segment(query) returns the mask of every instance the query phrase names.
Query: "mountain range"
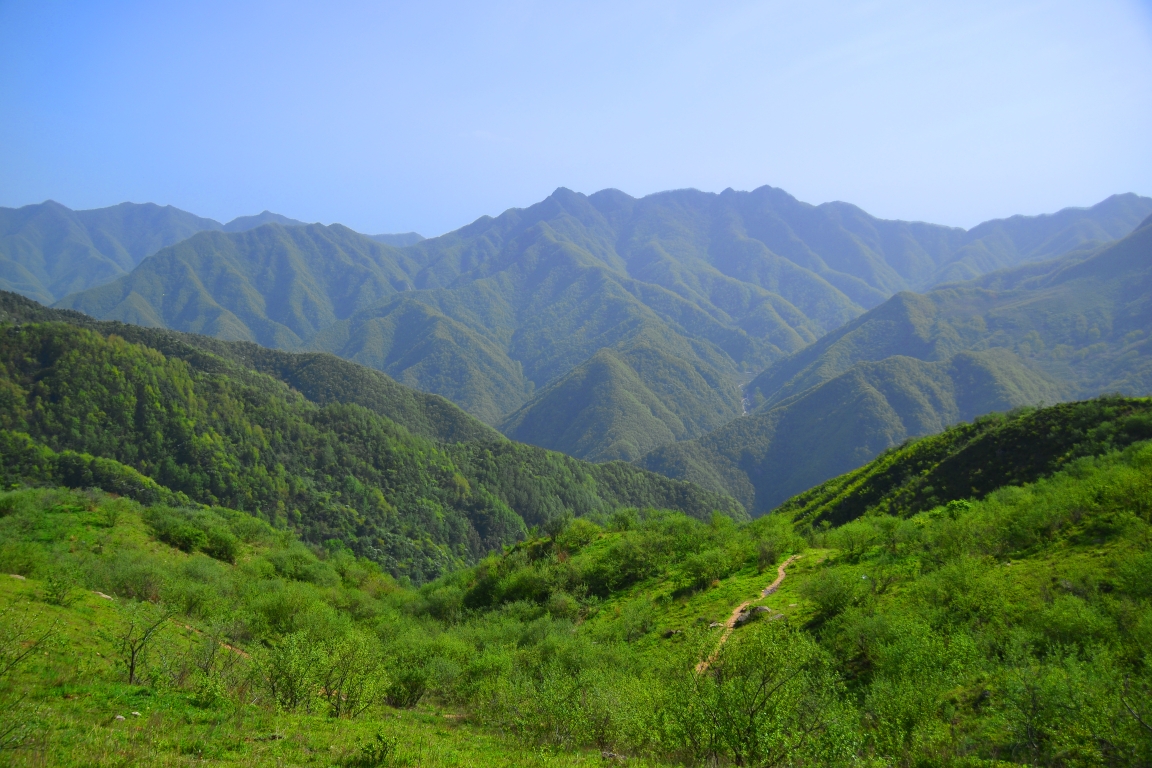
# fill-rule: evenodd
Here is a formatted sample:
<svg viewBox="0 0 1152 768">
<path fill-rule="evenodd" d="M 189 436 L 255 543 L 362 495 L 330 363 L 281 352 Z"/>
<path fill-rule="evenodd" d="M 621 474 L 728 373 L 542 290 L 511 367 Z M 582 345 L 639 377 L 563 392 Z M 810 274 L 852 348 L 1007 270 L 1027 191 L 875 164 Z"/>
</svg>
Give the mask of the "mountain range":
<svg viewBox="0 0 1152 768">
<path fill-rule="evenodd" d="M 763 187 L 751 192 L 678 190 L 636 199 L 612 189 L 587 196 L 561 188 L 544 201 L 427 240 L 414 233 L 366 236 L 340 225 L 307 224 L 268 212 L 222 224 L 168 207 L 124 205 L 93 211 L 71 211 L 54 203 L 3 210 L 2 265 L 38 265 L 41 289 L 21 292 L 44 302 L 44 287 L 98 283 L 55 302 L 95 318 L 245 343 L 261 370 L 319 398 L 302 357 L 276 359 L 272 349 L 309 354 L 325 385 L 345 400 L 381 387 L 438 394 L 480 419 L 456 428 L 459 440 L 498 434 L 595 462 L 621 459 L 738 499 L 753 514 L 762 514 L 789 496 L 860 465 L 888 447 L 983 413 L 1116 391 L 1143 395 L 1150 385 L 1139 337 L 1149 326 L 1137 292 L 1148 245 L 1134 229 L 1152 213 L 1152 199 L 1119 194 L 1091 207 L 986 222 L 970 230 L 874 218 L 845 202 L 810 206 L 777 189 Z M 388 375 L 366 385 L 364 369 L 349 363 L 338 377 L 326 352 Z M 444 412 L 412 401 L 408 414 Z"/>
<path fill-rule="evenodd" d="M 296 351 L 326 351 L 387 373 L 405 385 L 442 395 L 512 438 L 593 460 L 636 460 L 662 445 L 701 437 L 742 415 L 742 384 L 898 293 L 1073 251 L 1086 251 L 1126 234 L 1152 211 L 1152 199 L 1116 195 L 1091 208 L 987 222 L 971 230 L 877 219 L 844 202 L 810 206 L 777 189 L 763 187 L 751 192 L 678 190 L 637 199 L 612 189 L 588 196 L 561 189 L 535 206 L 485 218 L 446 235 L 397 247 L 342 227 L 267 225 L 241 232 L 204 231 L 161 250 L 119 279 L 66 297 L 58 304 L 101 318 L 201 333 Z"/>
<path fill-rule="evenodd" d="M 268 211 L 252 216 L 239 217 L 225 224 L 168 206 L 126 203 L 106 208 L 75 211 L 53 201 L 17 208 L 0 208 L 0 290 L 10 290 L 45 303 L 51 303 L 71 293 L 104 284 L 129 272 L 154 253 L 202 231 L 241 232 L 270 223 L 288 227 L 303 226 L 303 222 Z M 376 235 L 377 239 L 395 245 L 407 245 L 423 239 L 417 233 Z"/>
</svg>

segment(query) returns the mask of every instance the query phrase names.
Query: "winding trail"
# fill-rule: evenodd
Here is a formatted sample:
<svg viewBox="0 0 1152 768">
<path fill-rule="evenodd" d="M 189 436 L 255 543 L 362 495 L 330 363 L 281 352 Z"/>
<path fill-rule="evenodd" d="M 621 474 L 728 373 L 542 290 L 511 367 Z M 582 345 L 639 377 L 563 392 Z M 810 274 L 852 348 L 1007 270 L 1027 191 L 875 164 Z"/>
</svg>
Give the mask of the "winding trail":
<svg viewBox="0 0 1152 768">
<path fill-rule="evenodd" d="M 715 649 L 707 659 L 698 663 L 695 670 L 698 674 L 707 670 L 716 659 L 722 647 L 734 630 L 740 616 L 748 607 L 752 601 L 746 601 L 735 608 L 726 623 L 724 631 Z M 766 597 L 776 592 L 786 576 L 785 568 L 801 557 L 801 555 L 794 555 L 778 566 L 776 579 L 761 591 L 761 597 Z"/>
</svg>

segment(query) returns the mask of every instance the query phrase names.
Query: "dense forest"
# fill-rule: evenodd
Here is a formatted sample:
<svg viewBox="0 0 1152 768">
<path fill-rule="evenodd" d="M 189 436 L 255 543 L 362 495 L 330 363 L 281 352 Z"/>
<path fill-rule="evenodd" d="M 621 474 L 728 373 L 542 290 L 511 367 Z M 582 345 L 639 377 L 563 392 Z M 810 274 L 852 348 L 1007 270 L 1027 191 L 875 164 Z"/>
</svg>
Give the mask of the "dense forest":
<svg viewBox="0 0 1152 768">
<path fill-rule="evenodd" d="M 149 347 L 61 322 L 0 326 L 0 410 L 4 456 L 2 470 L 7 482 L 62 483 L 75 471 L 93 484 L 121 494 L 129 487 L 150 488 L 141 500 L 153 500 L 158 486 L 182 500 L 252 512 L 278 526 L 291 526 L 310 542 L 341 540 L 358 553 L 418 582 L 472 561 L 565 514 L 603 518 L 622 506 L 674 508 L 705 519 L 716 511 L 743 518 L 743 510 L 731 499 L 622 464 L 595 465 L 501 439 L 450 443 L 417 436 L 391 419 L 355 402 L 313 403 L 281 381 L 247 368 L 241 376 L 207 372 Z"/>
<path fill-rule="evenodd" d="M 468 765 L 553 766 L 619 761 L 652 766 L 954 765 L 1143 766 L 1152 761 L 1151 665 L 1152 473 L 1152 402 L 1114 398 L 982 420 L 900 448 L 761 519 L 741 523 L 719 514 L 702 521 L 672 511 L 621 509 L 600 520 L 562 518 L 549 528 L 418 588 L 403 585 L 337 540 L 306 546 L 291 532 L 243 511 L 135 501 L 96 490 L 20 488 L 0 493 L 0 568 L 19 577 L 0 581 L 5 606 L 0 612 L 0 753 L 15 765 L 157 764 L 432 766 Z M 1033 452 L 1005 462 L 1005 451 L 1023 445 Z"/>
</svg>

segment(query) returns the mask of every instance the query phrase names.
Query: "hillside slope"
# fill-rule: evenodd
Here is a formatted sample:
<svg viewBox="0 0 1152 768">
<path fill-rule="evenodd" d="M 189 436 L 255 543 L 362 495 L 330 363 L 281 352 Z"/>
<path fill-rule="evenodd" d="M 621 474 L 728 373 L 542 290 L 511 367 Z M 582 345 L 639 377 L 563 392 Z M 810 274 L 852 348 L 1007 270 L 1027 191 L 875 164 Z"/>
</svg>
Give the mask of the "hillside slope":
<svg viewBox="0 0 1152 768">
<path fill-rule="evenodd" d="M 795 493 L 855 467 L 907 438 L 938 432 L 947 425 L 988 412 L 1116 392 L 1138 395 L 1152 393 L 1152 359 L 1147 348 L 1152 330 L 1152 218 L 1126 238 L 1097 250 L 1016 268 L 922 294 L 902 293 L 809 347 L 769 367 L 746 388 L 755 412 L 697 440 L 664 446 L 637 462 L 642 466 L 735 495 L 755 514 L 765 512 Z"/>
<path fill-rule="evenodd" d="M 7 762 L 15 766 L 189 763 L 255 767 L 297 764 L 539 767 L 588 765 L 607 760 L 652 766 L 783 765 L 1021 765 L 1144 766 L 1152 759 L 1152 668 L 1149 664 L 1152 548 L 1152 402 L 1111 398 L 979 421 L 903 447 L 785 507 L 786 512 L 739 524 L 718 515 L 706 522 L 664 511 L 619 510 L 604 523 L 574 518 L 415 589 L 334 541 L 312 546 L 242 511 L 141 504 L 94 489 L 16 488 L 0 490 L 0 571 L 14 575 L 0 580 L 0 725 Z"/>
<path fill-rule="evenodd" d="M 220 372 L 222 360 L 199 352 L 199 367 L 147 347 L 62 322 L 0 325 L 0 426 L 5 482 L 97 485 L 122 494 L 137 488 L 153 501 L 174 493 L 203 504 L 219 504 L 255 513 L 278 525 L 291 525 L 312 543 L 337 538 L 396 573 L 422 580 L 522 537 L 528 528 L 566 514 L 604 516 L 621 507 L 676 508 L 705 518 L 717 511 L 744 518 L 744 511 L 730 499 L 620 463 L 595 465 L 505 440 L 445 443 L 424 439 L 367 408 L 339 401 L 335 392 L 324 393 L 319 406 L 269 376 L 250 370 Z"/>
<path fill-rule="evenodd" d="M 944 361 L 927 362 L 904 356 L 891 356 L 879 361 L 863 363 L 768 410 L 740 418 L 703 437 L 660 447 L 637 462 L 639 466 L 735 496 L 754 515 L 764 514 L 789 497 L 834 476 L 856 468 L 884 450 L 913 437 L 938 432 L 950 424 L 995 411 L 1005 411 L 1017 406 L 1060 399 L 1060 386 L 1025 367 L 1011 351 L 993 350 L 960 353 Z"/>
<path fill-rule="evenodd" d="M 303 226 L 307 223 L 268 211 L 252 216 L 240 216 L 224 224 L 168 206 L 127 203 L 100 209 L 72 210 L 53 201 L 13 209 L 0 207 L 0 290 L 9 290 L 49 305 L 69 294 L 104 284 L 126 274 L 152 254 L 202 231 L 243 232 L 271 222 L 288 227 Z M 391 245 L 408 245 L 423 238 L 413 232 L 396 235 L 383 234 L 375 237 Z"/>
<path fill-rule="evenodd" d="M 251 372 L 265 374 L 279 380 L 311 401 L 320 405 L 343 403 L 360 405 L 403 426 L 413 434 L 443 442 L 479 441 L 488 442 L 504 440 L 497 431 L 469 415 L 444 398 L 405 387 L 381 372 L 358 365 L 329 354 L 315 353 L 289 353 L 246 342 L 229 342 L 212 337 L 133 325 L 112 321 L 98 321 L 75 311 L 48 308 L 15 294 L 0 291 L 0 323 L 63 322 L 121 338 L 156 349 L 169 358 L 178 358 L 199 372 L 226 375 L 243 380 Z"/>
<path fill-rule="evenodd" d="M 747 391 L 759 408 L 767 408 L 845 371 L 857 363 L 902 354 L 924 360 L 942 360 L 962 350 L 1010 349 L 1034 368 L 1066 384 L 1068 396 L 1083 396 L 1111 390 L 1140 394 L 1152 390 L 1152 364 L 1145 350 L 1152 323 L 1152 216 L 1128 236 L 1104 248 L 992 274 L 971 282 L 949 286 L 923 295 L 900 294 L 802 351 L 769 367 L 750 384 Z"/>
</svg>

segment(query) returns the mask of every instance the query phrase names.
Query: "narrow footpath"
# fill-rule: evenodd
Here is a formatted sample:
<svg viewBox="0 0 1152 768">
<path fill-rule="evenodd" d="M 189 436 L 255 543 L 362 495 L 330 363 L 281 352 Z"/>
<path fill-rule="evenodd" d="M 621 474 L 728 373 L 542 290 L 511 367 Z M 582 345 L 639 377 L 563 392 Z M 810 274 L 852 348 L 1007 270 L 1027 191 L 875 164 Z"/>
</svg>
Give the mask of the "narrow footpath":
<svg viewBox="0 0 1152 768">
<path fill-rule="evenodd" d="M 724 631 L 714 651 L 707 659 L 702 661 L 695 667 L 698 674 L 707 670 L 715 660 L 721 648 L 735 629 L 740 618 L 752 601 L 746 601 L 735 608 L 724 626 Z M 801 557 L 801 555 L 794 555 L 778 566 L 776 579 L 761 592 L 761 597 L 766 597 L 776 592 L 786 576 L 785 568 Z"/>
</svg>

